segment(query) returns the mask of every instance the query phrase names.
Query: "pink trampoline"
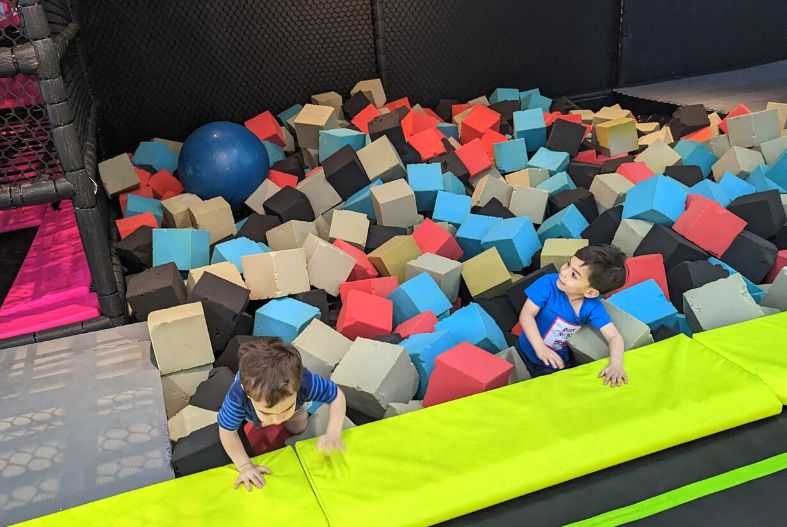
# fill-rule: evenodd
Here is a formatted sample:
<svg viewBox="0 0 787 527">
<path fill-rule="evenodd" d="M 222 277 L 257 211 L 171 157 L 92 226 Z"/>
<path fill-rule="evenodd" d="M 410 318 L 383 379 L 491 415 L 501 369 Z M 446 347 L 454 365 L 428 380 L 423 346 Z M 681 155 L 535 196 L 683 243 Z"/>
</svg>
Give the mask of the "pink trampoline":
<svg viewBox="0 0 787 527">
<path fill-rule="evenodd" d="M 63 201 L 58 212 L 48 205 L 44 205 L 0 212 L 0 232 L 4 232 L 38 226 L 38 231 L 12 286 L 0 309 L 0 339 L 44 330 L 93 318 L 100 315 L 97 295 L 90 290 L 91 277 L 82 245 L 71 202 Z"/>
</svg>

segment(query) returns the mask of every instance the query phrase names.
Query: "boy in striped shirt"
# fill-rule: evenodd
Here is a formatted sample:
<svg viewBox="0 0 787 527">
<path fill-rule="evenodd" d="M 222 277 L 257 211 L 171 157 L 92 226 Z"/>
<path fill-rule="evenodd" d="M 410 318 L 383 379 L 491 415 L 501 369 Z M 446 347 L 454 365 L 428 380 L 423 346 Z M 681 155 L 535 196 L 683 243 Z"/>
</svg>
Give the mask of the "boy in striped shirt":
<svg viewBox="0 0 787 527">
<path fill-rule="evenodd" d="M 317 446 L 320 450 L 327 452 L 344 449 L 341 434 L 346 408 L 346 401 L 343 393 L 333 382 L 309 371 L 303 367 L 299 352 L 291 345 L 280 339 L 256 340 L 245 343 L 241 348 L 239 370 L 218 413 L 219 434 L 222 445 L 240 473 L 233 487 L 244 484 L 248 492 L 252 490 L 252 485 L 260 488 L 266 483 L 263 474 L 272 474 L 268 468 L 254 464 L 246 453 L 237 431 L 246 420 L 257 426 L 283 425 L 289 432 L 296 435 L 302 433 L 307 426 L 308 414 L 302 406 L 307 400 L 329 404 L 329 419 L 325 435 L 319 438 Z"/>
</svg>

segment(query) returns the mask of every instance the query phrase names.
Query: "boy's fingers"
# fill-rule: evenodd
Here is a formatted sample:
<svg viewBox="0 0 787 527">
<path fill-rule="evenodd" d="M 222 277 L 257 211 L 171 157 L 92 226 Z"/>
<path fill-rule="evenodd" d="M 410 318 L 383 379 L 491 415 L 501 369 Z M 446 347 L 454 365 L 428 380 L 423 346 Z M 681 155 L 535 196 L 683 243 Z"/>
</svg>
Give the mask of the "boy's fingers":
<svg viewBox="0 0 787 527">
<path fill-rule="evenodd" d="M 248 480 L 244 480 L 243 482 L 246 488 L 247 492 L 251 492 L 251 485 Z"/>
<path fill-rule="evenodd" d="M 241 483 L 242 481 L 240 477 L 239 477 L 234 484 L 234 489 L 237 489 Z"/>
<path fill-rule="evenodd" d="M 259 466 L 258 468 L 261 473 L 268 474 L 272 474 L 271 470 L 267 467 L 263 466 Z"/>
</svg>

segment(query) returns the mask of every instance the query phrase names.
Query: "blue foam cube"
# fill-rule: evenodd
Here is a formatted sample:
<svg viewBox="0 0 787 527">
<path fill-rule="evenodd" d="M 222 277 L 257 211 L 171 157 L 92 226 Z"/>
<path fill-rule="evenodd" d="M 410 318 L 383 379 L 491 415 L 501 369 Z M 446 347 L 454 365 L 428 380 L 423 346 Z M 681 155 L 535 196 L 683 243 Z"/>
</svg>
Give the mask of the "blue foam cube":
<svg viewBox="0 0 787 527">
<path fill-rule="evenodd" d="M 527 164 L 527 168 L 538 168 L 547 169 L 551 175 L 567 170 L 570 160 L 570 156 L 567 152 L 557 151 L 552 151 L 542 146 L 531 158 Z"/>
<path fill-rule="evenodd" d="M 447 137 L 445 138 L 451 137 L 456 138 L 454 139 L 459 140 L 459 126 L 455 124 L 451 123 L 441 123 L 443 122 L 437 124 L 437 129 Z"/>
<path fill-rule="evenodd" d="M 787 150 L 777 158 L 773 164 L 768 166 L 765 176 L 782 188 L 787 188 Z"/>
<path fill-rule="evenodd" d="M 296 115 L 302 110 L 303 106 L 302 104 L 296 104 L 277 114 L 278 119 L 282 125 L 286 125 L 288 120 L 292 117 Z"/>
<path fill-rule="evenodd" d="M 766 176 L 768 169 L 767 165 L 761 164 L 750 173 L 750 175 L 746 178 L 746 182 L 755 187 L 757 192 L 764 192 L 770 190 L 776 190 L 781 193 L 787 193 L 787 191 L 774 181 Z"/>
<path fill-rule="evenodd" d="M 239 272 L 243 273 L 241 259 L 243 256 L 257 254 L 271 251 L 263 251 L 257 243 L 245 237 L 241 237 L 223 242 L 214 246 L 211 264 L 221 263 L 227 261 L 235 265 Z"/>
<path fill-rule="evenodd" d="M 676 317 L 678 312 L 674 305 L 665 297 L 663 292 L 654 279 L 649 279 L 618 292 L 608 298 L 610 303 L 646 324 L 653 330 L 663 325 L 673 328 L 677 327 Z"/>
<path fill-rule="evenodd" d="M 366 135 L 362 132 L 346 128 L 334 128 L 336 129 L 322 130 L 319 131 L 319 162 L 322 163 L 325 159 L 339 150 L 343 147 L 348 145 L 355 151 L 357 151 L 366 145 Z"/>
<path fill-rule="evenodd" d="M 264 146 L 267 153 L 270 166 L 277 162 L 285 159 L 286 156 L 284 150 L 278 145 L 266 140 L 267 141 L 262 141 L 263 146 Z"/>
<path fill-rule="evenodd" d="M 454 175 L 451 171 L 447 171 L 442 174 L 443 180 L 443 186 L 445 191 L 455 194 L 462 195 L 466 195 L 467 193 L 464 185 L 460 179 Z"/>
<path fill-rule="evenodd" d="M 720 184 L 708 179 L 704 179 L 689 188 L 689 194 L 698 194 L 703 196 L 718 203 L 725 208 L 728 206 L 731 200 Z"/>
<path fill-rule="evenodd" d="M 459 343 L 452 333 L 445 331 L 436 331 L 431 333 L 415 334 L 401 341 L 400 345 L 404 347 L 417 371 L 419 376 L 419 385 L 415 398 L 421 400 L 425 394 L 429 379 L 434 369 L 434 364 L 435 360 L 438 355 L 459 344 Z"/>
<path fill-rule="evenodd" d="M 436 192 L 444 190 L 442 169 L 440 163 L 407 164 L 407 182 L 415 194 L 417 210 L 421 212 L 433 210 L 435 206 Z"/>
<path fill-rule="evenodd" d="M 366 214 L 369 219 L 376 222 L 376 216 L 373 208 L 371 196 L 370 188 L 383 184 L 383 181 L 377 179 L 352 195 L 345 201 L 343 209 Z"/>
<path fill-rule="evenodd" d="M 758 303 L 766 293 L 766 292 L 743 275 L 741 277 L 746 285 L 749 293 Z M 726 263 L 714 257 L 709 257 L 707 261 L 712 264 L 719 266 L 728 271 L 730 275 L 739 274 L 738 271 Z"/>
<path fill-rule="evenodd" d="M 471 213 L 472 198 L 464 194 L 457 194 L 439 190 L 436 194 L 435 204 L 432 216 L 433 221 L 438 222 L 444 221 L 456 226 L 461 225 Z"/>
<path fill-rule="evenodd" d="M 503 173 L 508 173 L 517 171 L 526 168 L 528 160 L 525 139 L 514 139 L 505 142 L 495 143 L 493 146 L 496 167 Z"/>
<path fill-rule="evenodd" d="M 502 221 L 502 218 L 469 213 L 457 230 L 455 237 L 459 245 L 463 251 L 462 262 L 479 254 L 484 250 L 481 245 L 481 241 L 492 226 Z"/>
<path fill-rule="evenodd" d="M 690 326 L 686 318 L 685 314 L 679 313 L 676 316 L 677 326 L 677 330 L 685 335 L 689 337 L 693 337 L 693 331 Z"/>
<path fill-rule="evenodd" d="M 538 236 L 542 244 L 546 239 L 553 238 L 562 238 L 577 239 L 581 238 L 581 233 L 590 225 L 576 206 L 573 204 L 562 210 L 545 220 L 537 230 Z"/>
<path fill-rule="evenodd" d="M 567 172 L 560 172 L 539 183 L 536 188 L 547 191 L 552 196 L 562 191 L 576 189 L 576 186 L 574 182 Z"/>
<path fill-rule="evenodd" d="M 164 169 L 168 170 L 171 174 L 177 170 L 178 160 L 176 155 L 164 143 L 152 141 L 150 142 L 140 142 L 132 158 L 132 163 L 137 166 L 147 165 L 152 167 L 157 171 Z"/>
<path fill-rule="evenodd" d="M 439 322 L 435 326 L 435 331 L 446 331 L 452 334 L 458 342 L 466 341 L 491 353 L 496 353 L 506 348 L 507 343 L 501 329 L 494 320 L 479 304 L 472 302 Z"/>
<path fill-rule="evenodd" d="M 404 282 L 391 292 L 387 298 L 393 302 L 393 321 L 395 326 L 425 311 L 429 310 L 438 317 L 449 311 L 452 305 L 433 278 L 428 273 L 423 272 Z"/>
<path fill-rule="evenodd" d="M 253 335 L 263 337 L 279 337 L 284 340 L 291 343 L 312 320 L 320 316 L 319 308 L 292 298 L 286 297 L 271 300 L 255 311 Z"/>
<path fill-rule="evenodd" d="M 673 149 L 681 156 L 683 165 L 694 165 L 699 166 L 704 176 L 707 177 L 711 172 L 712 166 L 719 158 L 714 154 L 701 143 L 692 140 L 680 139 Z"/>
<path fill-rule="evenodd" d="M 137 195 L 135 194 L 129 194 L 126 207 L 125 217 L 129 217 L 147 212 L 151 212 L 156 219 L 159 225 L 161 225 L 163 221 L 163 208 L 160 200 Z"/>
<path fill-rule="evenodd" d="M 525 139 L 526 145 L 529 152 L 535 151 L 546 145 L 546 126 L 543 112 L 539 109 L 529 109 L 527 110 L 517 111 L 513 113 L 513 118 L 514 138 L 519 139 Z"/>
<path fill-rule="evenodd" d="M 516 88 L 497 88 L 493 92 L 488 99 L 490 104 L 494 104 L 498 102 L 505 101 L 520 101 L 520 91 Z"/>
<path fill-rule="evenodd" d="M 551 107 L 552 101 L 551 99 L 544 96 L 540 93 L 540 89 L 537 88 L 533 89 L 521 91 L 519 97 L 521 110 L 534 109 L 538 109 L 542 112 L 549 112 Z"/>
<path fill-rule="evenodd" d="M 648 221 L 670 227 L 685 210 L 687 194 L 686 187 L 670 177 L 662 175 L 657 175 L 637 184 L 628 191 L 624 202 L 623 219 L 636 219 Z"/>
<path fill-rule="evenodd" d="M 718 184 L 724 190 L 731 202 L 739 197 L 757 192 L 755 187 L 743 179 L 738 177 L 730 172 L 725 172 Z"/>
<path fill-rule="evenodd" d="M 244 218 L 235 223 L 236 232 L 237 231 L 241 231 L 240 230 L 243 226 L 248 221 L 248 217 Z"/>
<path fill-rule="evenodd" d="M 184 271 L 208 265 L 210 252 L 210 231 L 190 229 L 154 229 L 152 233 L 152 244 L 153 248 L 152 261 L 153 267 L 174 261 L 179 270 Z"/>
<path fill-rule="evenodd" d="M 529 266 L 533 257 L 542 247 L 538 236 L 530 218 L 524 216 L 504 219 L 491 227 L 480 241 L 483 251 L 495 246 L 508 271 L 517 271 Z"/>
</svg>

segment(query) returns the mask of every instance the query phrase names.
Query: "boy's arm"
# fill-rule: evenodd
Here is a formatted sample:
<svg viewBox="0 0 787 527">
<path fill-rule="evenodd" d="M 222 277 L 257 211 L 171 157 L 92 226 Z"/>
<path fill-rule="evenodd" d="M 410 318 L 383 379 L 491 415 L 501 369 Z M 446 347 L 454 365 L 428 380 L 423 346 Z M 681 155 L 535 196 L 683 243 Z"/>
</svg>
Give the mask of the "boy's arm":
<svg viewBox="0 0 787 527">
<path fill-rule="evenodd" d="M 329 405 L 329 418 L 325 434 L 318 439 L 317 448 L 325 452 L 330 452 L 334 450 L 344 450 L 344 444 L 341 439 L 346 409 L 346 399 L 342 391 L 336 386 L 337 393 L 335 398 Z"/>
<path fill-rule="evenodd" d="M 264 486 L 266 482 L 262 474 L 271 474 L 271 471 L 267 467 L 255 465 L 246 453 L 237 431 L 231 431 L 219 426 L 219 436 L 223 447 L 239 472 L 239 474 L 234 485 L 236 490 L 241 483 L 246 487 L 247 491 L 251 491 L 252 485 L 260 488 Z"/>
<path fill-rule="evenodd" d="M 523 331 L 529 342 L 533 348 L 536 355 L 539 359 L 553 368 L 559 369 L 565 366 L 563 359 L 556 352 L 545 345 L 534 317 L 539 313 L 541 308 L 529 299 L 527 299 L 520 313 L 519 321 Z"/>
<path fill-rule="evenodd" d="M 613 387 L 619 386 L 624 383 L 627 384 L 628 380 L 623 366 L 624 360 L 624 342 L 622 337 L 614 324 L 610 322 L 601 328 L 600 331 L 607 341 L 609 348 L 609 361 L 607 366 L 599 373 L 599 377 L 605 377 L 604 384 L 608 384 Z"/>
</svg>

